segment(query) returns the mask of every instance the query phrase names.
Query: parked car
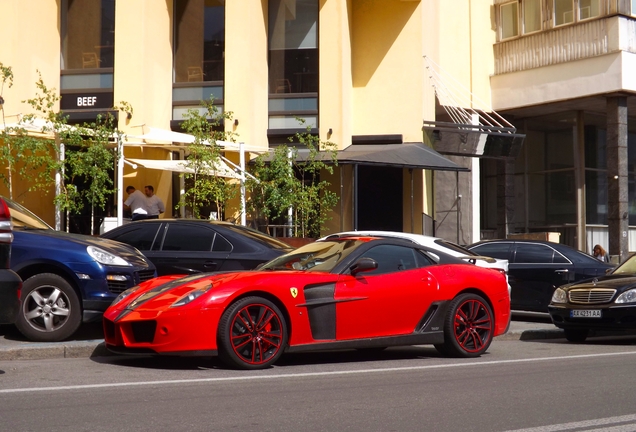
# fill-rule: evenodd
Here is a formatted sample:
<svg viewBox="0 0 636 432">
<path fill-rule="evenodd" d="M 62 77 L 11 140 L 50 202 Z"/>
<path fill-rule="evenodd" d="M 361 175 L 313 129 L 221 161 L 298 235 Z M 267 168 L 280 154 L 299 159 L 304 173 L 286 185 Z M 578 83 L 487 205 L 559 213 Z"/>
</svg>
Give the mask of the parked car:
<svg viewBox="0 0 636 432">
<path fill-rule="evenodd" d="M 158 219 L 132 222 L 106 232 L 101 237 L 126 243 L 138 249 L 155 264 L 159 275 L 188 274 L 204 272 L 252 269 L 293 249 L 289 245 L 270 236 L 250 228 L 228 222 L 192 219 Z"/>
<path fill-rule="evenodd" d="M 481 255 L 509 260 L 508 279 L 511 289 L 511 309 L 516 310 L 542 312 L 548 312 L 548 307 L 555 289 L 559 286 L 589 278 L 605 275 L 614 265 L 602 262 L 588 254 L 579 251 L 567 245 L 547 241 L 525 240 L 486 240 L 467 246 L 468 249 Z"/>
<path fill-rule="evenodd" d="M 400 239 L 361 237 L 345 237 L 311 243 L 273 260 L 254 271 L 160 277 L 122 293 L 104 315 L 105 342 L 108 348 L 119 353 L 193 354 L 218 355 L 228 366 L 245 369 L 258 369 L 270 366 L 286 351 L 309 351 L 323 349 L 382 349 L 389 346 L 432 344 L 443 354 L 461 357 L 474 357 L 485 353 L 494 337 L 505 332 L 510 317 L 509 296 L 504 275 L 499 271 L 478 267 L 446 254 Z"/>
<path fill-rule="evenodd" d="M 632 256 L 609 274 L 573 284 L 560 287 L 555 290 L 548 309 L 553 323 L 558 327 L 564 329 L 566 338 L 572 342 L 584 342 L 591 330 L 607 330 L 611 331 L 636 329 L 636 256 Z"/>
<path fill-rule="evenodd" d="M 100 320 L 104 311 L 120 293 L 131 287 L 156 276 L 155 267 L 140 252 L 126 244 L 86 235 L 71 234 L 54 230 L 41 219 L 20 204 L 5 198 L 11 213 L 14 238 L 11 255 L 11 268 L 24 280 L 21 295 L 22 304 L 15 325 L 26 338 L 35 341 L 59 341 L 68 338 L 77 330 L 81 323 Z"/>
<path fill-rule="evenodd" d="M 329 239 L 353 235 L 362 236 L 370 236 L 394 238 L 402 238 L 416 243 L 461 259 L 481 267 L 494 268 L 499 270 L 507 276 L 509 265 L 507 259 L 499 259 L 490 257 L 482 256 L 452 242 L 436 237 L 417 234 L 391 231 L 366 230 L 360 231 L 350 231 L 331 234 L 322 239 Z"/>
<path fill-rule="evenodd" d="M 22 281 L 18 275 L 10 268 L 11 246 L 13 239 L 12 225 L 9 208 L 4 199 L 0 198 L 0 324 L 12 324 L 16 321 L 20 308 L 20 292 L 22 285 Z"/>
</svg>

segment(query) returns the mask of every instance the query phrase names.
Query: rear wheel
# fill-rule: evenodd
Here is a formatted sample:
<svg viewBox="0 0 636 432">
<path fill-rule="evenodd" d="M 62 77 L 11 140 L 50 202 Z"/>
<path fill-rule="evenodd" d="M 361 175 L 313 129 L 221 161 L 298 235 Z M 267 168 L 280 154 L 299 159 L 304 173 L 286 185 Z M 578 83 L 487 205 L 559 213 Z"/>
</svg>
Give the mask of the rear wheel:
<svg viewBox="0 0 636 432">
<path fill-rule="evenodd" d="M 229 366 L 242 369 L 262 369 L 271 366 L 282 354 L 288 339 L 286 322 L 279 308 L 269 300 L 259 297 L 248 297 L 238 301 L 230 306 L 223 314 L 219 323 L 218 338 L 219 358 Z"/>
<path fill-rule="evenodd" d="M 586 339 L 589 333 L 589 329 L 564 329 L 565 337 L 569 342 L 580 343 L 585 342 Z"/>
<path fill-rule="evenodd" d="M 436 349 L 444 355 L 456 357 L 477 357 L 484 353 L 492 342 L 494 331 L 494 323 L 493 316 L 490 306 L 481 296 L 473 294 L 461 294 L 451 302 L 444 324 L 444 343 L 435 345 Z"/>
<path fill-rule="evenodd" d="M 21 309 L 16 324 L 19 331 L 27 338 L 33 341 L 50 342 L 61 341 L 71 336 L 80 326 L 82 313 L 79 299 L 73 287 L 63 278 L 55 274 L 43 273 L 28 278 L 23 284 Z"/>
</svg>

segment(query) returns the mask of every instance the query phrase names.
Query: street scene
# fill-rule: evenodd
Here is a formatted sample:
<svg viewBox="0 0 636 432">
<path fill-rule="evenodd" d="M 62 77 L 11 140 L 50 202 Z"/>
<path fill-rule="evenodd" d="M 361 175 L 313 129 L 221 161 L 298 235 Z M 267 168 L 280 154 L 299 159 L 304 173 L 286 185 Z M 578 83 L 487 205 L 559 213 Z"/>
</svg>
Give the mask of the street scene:
<svg viewBox="0 0 636 432">
<path fill-rule="evenodd" d="M 0 0 L 0 197 L 0 431 L 316 431 L 635 432 L 636 288 L 636 0 Z"/>
<path fill-rule="evenodd" d="M 351 351 L 309 353 L 288 355 L 272 369 L 261 371 L 232 371 L 210 358 L 140 357 L 135 358 L 105 355 L 98 327 L 87 329 L 80 338 L 97 338 L 65 342 L 66 351 L 55 349 L 48 344 L 24 343 L 8 328 L 0 326 L 0 413 L 4 427 L 10 430 L 160 430 L 257 430 L 272 431 L 317 430 L 538 431 L 630 431 L 636 429 L 636 416 L 630 396 L 633 392 L 632 365 L 636 350 L 636 335 L 594 336 L 585 345 L 571 344 L 542 316 L 519 314 L 512 323 L 508 334 L 495 338 L 488 354 L 476 359 L 446 359 L 429 346 L 391 348 L 376 354 Z"/>
</svg>

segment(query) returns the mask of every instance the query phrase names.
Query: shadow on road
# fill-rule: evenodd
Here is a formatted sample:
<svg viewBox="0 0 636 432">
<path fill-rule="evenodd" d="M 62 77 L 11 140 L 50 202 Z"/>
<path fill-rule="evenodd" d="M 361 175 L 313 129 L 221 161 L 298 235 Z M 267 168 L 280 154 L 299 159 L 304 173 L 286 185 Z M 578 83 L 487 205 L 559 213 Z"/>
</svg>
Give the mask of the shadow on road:
<svg viewBox="0 0 636 432">
<path fill-rule="evenodd" d="M 70 338 L 66 339 L 70 341 L 95 340 L 104 338 L 101 320 L 100 322 L 85 323 L 81 325 L 79 329 Z M 0 325 L 0 338 L 4 338 L 8 340 L 19 341 L 28 341 L 17 329 L 14 325 Z"/>
</svg>

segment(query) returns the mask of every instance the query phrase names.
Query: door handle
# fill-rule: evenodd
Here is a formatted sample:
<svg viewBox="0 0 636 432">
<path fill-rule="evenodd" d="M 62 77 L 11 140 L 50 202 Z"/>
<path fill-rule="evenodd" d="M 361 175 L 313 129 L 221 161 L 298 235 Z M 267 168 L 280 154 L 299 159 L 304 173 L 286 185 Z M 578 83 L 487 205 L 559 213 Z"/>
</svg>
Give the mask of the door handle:
<svg viewBox="0 0 636 432">
<path fill-rule="evenodd" d="M 562 274 L 570 273 L 568 269 L 558 269 L 560 270 L 555 270 L 555 273 Z"/>
<path fill-rule="evenodd" d="M 217 266 L 217 262 L 210 261 L 206 261 L 204 264 L 204 267 L 207 268 L 211 267 L 212 268 L 216 268 Z"/>
</svg>

